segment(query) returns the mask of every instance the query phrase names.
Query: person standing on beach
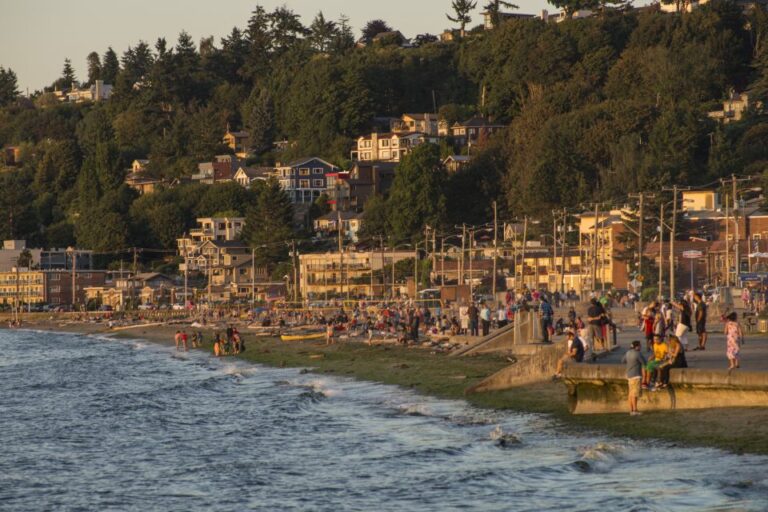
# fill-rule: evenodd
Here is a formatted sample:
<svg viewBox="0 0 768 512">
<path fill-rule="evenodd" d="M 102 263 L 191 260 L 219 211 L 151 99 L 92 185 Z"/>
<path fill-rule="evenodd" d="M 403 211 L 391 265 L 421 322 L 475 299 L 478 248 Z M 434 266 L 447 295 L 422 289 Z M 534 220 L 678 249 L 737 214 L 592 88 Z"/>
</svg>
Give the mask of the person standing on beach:
<svg viewBox="0 0 768 512">
<path fill-rule="evenodd" d="M 482 308 L 480 312 L 480 316 L 482 324 L 482 333 L 483 337 L 488 336 L 490 328 L 491 320 L 491 311 L 486 302 Z"/>
<path fill-rule="evenodd" d="M 726 318 L 724 330 L 726 337 L 726 353 L 729 363 L 729 370 L 735 369 L 740 367 L 739 360 L 740 345 L 743 343 L 743 331 L 738 322 L 738 316 L 736 312 L 731 312 Z"/>
<path fill-rule="evenodd" d="M 479 336 L 478 324 L 479 316 L 479 311 L 475 303 L 473 301 L 468 310 L 469 321 L 470 325 L 470 336 Z"/>
<path fill-rule="evenodd" d="M 698 346 L 693 350 L 705 350 L 708 335 L 707 334 L 706 326 L 707 316 L 707 307 L 700 293 L 694 293 L 694 300 L 696 307 L 695 311 L 696 331 L 699 339 Z"/>
<path fill-rule="evenodd" d="M 643 369 L 647 363 L 641 351 L 641 342 L 636 340 L 631 343 L 631 347 L 624 356 L 622 361 L 626 366 L 626 374 L 628 382 L 628 400 L 631 416 L 636 416 L 641 414 L 638 410 L 638 399 L 641 395 L 641 383 L 643 375 Z"/>
</svg>

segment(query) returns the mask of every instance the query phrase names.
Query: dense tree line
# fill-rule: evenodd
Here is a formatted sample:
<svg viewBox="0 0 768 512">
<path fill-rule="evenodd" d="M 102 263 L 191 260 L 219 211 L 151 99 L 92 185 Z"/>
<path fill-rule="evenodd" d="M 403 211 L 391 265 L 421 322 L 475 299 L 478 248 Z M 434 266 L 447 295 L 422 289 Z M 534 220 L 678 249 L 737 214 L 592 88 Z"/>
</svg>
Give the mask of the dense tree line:
<svg viewBox="0 0 768 512">
<path fill-rule="evenodd" d="M 207 37 L 197 43 L 183 31 L 175 41 L 138 42 L 119 54 L 111 48 L 87 55 L 87 69 L 79 73 L 68 60 L 50 87 L 29 99 L 20 97 L 14 72 L 0 67 L 0 144 L 21 146 L 24 166 L 0 175 L 1 235 L 57 246 L 74 243 L 99 250 L 136 246 L 171 248 L 197 215 L 235 210 L 266 227 L 260 233 L 250 227 L 246 237 L 254 245 L 272 244 L 291 235 L 291 208 L 274 183 L 249 192 L 227 185 L 204 187 L 187 185 L 140 197 L 123 185 L 126 169 L 134 158 L 150 158 L 150 174 L 168 179 L 190 176 L 198 163 L 225 151 L 220 139 L 227 125 L 251 132 L 258 154 L 251 163 L 264 165 L 310 153 L 346 166 L 352 139 L 374 128 L 374 117 L 436 110 L 451 122 L 478 113 L 510 126 L 507 130 L 472 150 L 473 164 L 453 175 L 444 174 L 437 163 L 450 149 L 424 146 L 403 161 L 389 197 L 373 197 L 366 210 L 367 232 L 404 241 L 422 231 L 423 225 L 450 226 L 458 222 L 487 222 L 493 200 L 498 202 L 503 216 L 547 214 L 556 205 L 625 198 L 627 193 L 675 183 L 698 185 L 732 173 L 763 174 L 768 164 L 768 121 L 757 113 L 740 122 L 722 125 L 706 117 L 732 91 L 750 91 L 752 101 L 768 101 L 768 15 L 759 8 L 746 15 L 730 1 L 717 0 L 684 15 L 662 14 L 655 9 L 609 8 L 617 2 L 558 2 L 570 13 L 587 6 L 598 10 L 597 16 L 554 23 L 531 18 L 502 21 L 498 14 L 507 2 L 489 2 L 498 23 L 496 29 L 468 28 L 471 2 L 445 2 L 449 17 L 467 34 L 445 44 L 423 34 L 410 48 L 376 35 L 394 30 L 383 20 L 373 20 L 363 28 L 360 48 L 347 19 L 329 20 L 320 12 L 308 27 L 286 6 L 269 12 L 258 6 L 246 24 L 218 41 Z M 90 105 L 59 104 L 52 91 L 69 87 L 80 75 L 85 86 L 99 80 L 115 85 L 111 101 Z M 286 256 L 282 247 L 264 256 L 272 262 Z M 290 140 L 287 150 L 277 154 L 272 142 Z"/>
</svg>

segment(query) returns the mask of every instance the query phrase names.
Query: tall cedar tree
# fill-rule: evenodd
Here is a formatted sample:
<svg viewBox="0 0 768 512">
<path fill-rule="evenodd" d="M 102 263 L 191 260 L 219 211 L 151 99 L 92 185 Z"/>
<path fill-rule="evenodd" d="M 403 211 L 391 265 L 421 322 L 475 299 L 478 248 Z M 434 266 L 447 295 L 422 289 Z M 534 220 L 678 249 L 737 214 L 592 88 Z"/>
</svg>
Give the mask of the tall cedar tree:
<svg viewBox="0 0 768 512">
<path fill-rule="evenodd" d="M 249 209 L 246 215 L 246 223 L 242 237 L 251 247 L 256 249 L 256 258 L 257 264 L 271 267 L 286 257 L 287 251 L 286 241 L 290 240 L 293 235 L 293 207 L 289 197 L 275 179 L 270 179 L 260 191 L 257 202 Z"/>
</svg>

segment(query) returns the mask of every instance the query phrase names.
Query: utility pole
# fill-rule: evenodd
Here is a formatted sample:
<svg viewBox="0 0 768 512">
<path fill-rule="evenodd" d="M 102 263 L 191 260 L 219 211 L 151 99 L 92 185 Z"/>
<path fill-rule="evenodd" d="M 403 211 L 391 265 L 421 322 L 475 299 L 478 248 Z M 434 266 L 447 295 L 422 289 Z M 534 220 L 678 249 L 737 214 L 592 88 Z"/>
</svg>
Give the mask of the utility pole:
<svg viewBox="0 0 768 512">
<path fill-rule="evenodd" d="M 673 206 L 672 223 L 670 231 L 670 239 L 669 262 L 670 272 L 669 270 L 670 282 L 670 299 L 674 301 L 675 295 L 675 266 L 674 249 L 676 234 L 676 221 L 678 209 L 678 193 L 682 190 L 690 190 L 690 187 L 681 188 L 675 185 L 671 189 L 665 188 L 662 190 L 671 190 L 673 193 Z"/>
<path fill-rule="evenodd" d="M 414 295 L 413 299 L 417 301 L 418 295 L 418 290 L 419 286 L 418 281 L 418 263 L 419 259 L 418 248 L 418 241 L 414 245 Z"/>
<path fill-rule="evenodd" d="M 340 211 L 337 211 L 337 220 L 338 242 L 338 247 L 340 258 L 340 293 L 343 297 L 344 291 L 344 266 L 343 245 L 342 230 L 341 215 Z"/>
<path fill-rule="evenodd" d="M 644 211 L 645 199 L 653 199 L 657 196 L 654 194 L 644 193 L 642 192 L 638 194 L 629 194 L 629 197 L 638 199 L 638 234 L 638 275 L 643 276 L 643 254 L 644 232 Z"/>
<path fill-rule="evenodd" d="M 391 296 L 394 301 L 395 295 L 396 282 L 395 265 L 395 244 L 393 241 L 392 248 L 392 264 L 391 262 L 392 269 L 391 273 L 392 283 L 392 289 Z"/>
<path fill-rule="evenodd" d="M 725 194 L 725 214 L 726 218 L 725 227 L 725 255 L 724 259 L 725 275 L 725 285 L 730 288 L 730 274 L 729 259 L 730 255 L 729 246 L 729 215 L 728 194 Z"/>
<path fill-rule="evenodd" d="M 498 247 L 498 219 L 497 202 L 493 200 L 494 224 L 494 237 L 493 266 L 492 273 L 493 271 L 492 282 L 492 295 L 494 304 L 497 302 L 496 297 L 497 273 Z"/>
<path fill-rule="evenodd" d="M 252 247 L 252 263 L 251 267 L 252 277 L 251 289 L 252 301 L 252 309 L 255 308 L 256 296 L 256 268 L 255 261 L 256 249 Z M 185 297 L 186 295 L 186 269 L 185 271 Z"/>
<path fill-rule="evenodd" d="M 464 269 L 465 267 L 465 249 L 466 229 L 466 225 L 462 223 L 462 249 L 460 261 L 460 274 L 459 285 L 463 285 L 465 281 Z"/>
<path fill-rule="evenodd" d="M 753 180 L 754 177 L 737 178 L 733 173 L 730 178 L 726 180 L 721 180 L 722 185 L 726 185 L 730 181 L 731 189 L 731 195 L 733 203 L 732 211 L 734 219 L 734 242 L 735 266 L 734 285 L 738 285 L 740 274 L 740 228 L 738 218 L 738 197 L 737 184 L 740 182 L 747 182 Z M 726 230 L 728 226 L 729 217 L 726 212 Z M 727 284 L 730 285 L 730 271 L 728 276 Z M 728 251 L 726 251 L 726 262 L 728 261 Z M 726 245 L 727 243 L 727 234 L 726 236 Z"/>
<path fill-rule="evenodd" d="M 659 270 L 658 281 L 658 299 L 661 300 L 663 293 L 663 251 L 664 221 L 664 210 L 665 204 L 662 202 L 660 212 L 659 237 L 659 265 L 658 272 Z"/>
<path fill-rule="evenodd" d="M 292 240 L 292 253 L 293 275 L 294 280 L 293 299 L 293 303 L 298 303 L 299 272 L 298 271 L 298 254 L 296 248 L 296 241 Z"/>
<path fill-rule="evenodd" d="M 561 257 L 560 280 L 560 288 L 562 293 L 565 294 L 565 268 L 566 256 L 565 256 L 567 240 L 566 238 L 567 232 L 568 214 L 565 208 L 562 210 L 563 216 L 562 231 L 562 235 L 561 239 L 562 243 Z"/>
<path fill-rule="evenodd" d="M 558 225 L 557 212 L 556 210 L 552 210 L 553 224 L 553 249 L 551 263 L 551 268 L 555 274 L 555 286 L 553 287 L 556 291 L 557 287 L 557 279 L 558 275 L 557 270 L 557 229 Z"/>
<path fill-rule="evenodd" d="M 521 254 L 521 280 L 524 287 L 525 285 L 525 267 L 526 249 L 527 241 L 528 219 L 527 214 L 524 218 L 524 224 L 522 241 Z"/>
<path fill-rule="evenodd" d="M 444 242 L 445 238 L 443 236 L 441 239 L 440 254 L 441 252 L 441 286 L 444 287 L 445 285 L 445 253 Z"/>
<path fill-rule="evenodd" d="M 76 293 L 77 289 L 76 285 L 77 257 L 77 251 L 73 246 L 72 251 L 72 298 L 73 310 L 75 310 L 76 298 Z"/>
<path fill-rule="evenodd" d="M 185 267 L 184 274 L 184 296 L 183 301 L 184 307 L 184 311 L 187 311 L 188 299 L 188 272 L 189 258 L 187 245 L 185 243 L 184 250 L 184 256 L 185 260 L 184 263 Z M 121 258 L 121 279 L 122 277 L 122 256 Z M 185 233 L 185 239 L 188 237 Z"/>
<path fill-rule="evenodd" d="M 597 280 L 598 242 L 598 227 L 599 203 L 595 203 L 594 218 L 593 242 L 592 267 L 592 287 L 593 291 L 597 290 L 596 280 Z"/>
<path fill-rule="evenodd" d="M 474 243 L 474 228 L 470 229 L 469 250 L 469 272 L 470 294 L 470 301 L 473 297 L 473 256 L 472 252 Z"/>
</svg>

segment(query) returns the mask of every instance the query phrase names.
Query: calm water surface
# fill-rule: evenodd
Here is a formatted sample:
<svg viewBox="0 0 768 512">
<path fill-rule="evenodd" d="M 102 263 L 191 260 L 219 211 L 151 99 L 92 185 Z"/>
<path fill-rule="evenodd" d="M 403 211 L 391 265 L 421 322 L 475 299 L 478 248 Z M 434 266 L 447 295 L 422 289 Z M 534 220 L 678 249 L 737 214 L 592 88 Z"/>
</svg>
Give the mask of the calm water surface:
<svg viewBox="0 0 768 512">
<path fill-rule="evenodd" d="M 139 341 L 120 341 L 74 335 L 2 331 L 0 341 L 0 510 L 162 510 L 369 510 L 373 511 L 450 510 L 694 510 L 768 510 L 768 458 L 733 455 L 710 449 L 689 449 L 569 433 L 542 416 L 481 411 L 461 402 L 432 399 L 389 386 L 304 374 L 294 369 L 265 368 L 229 360 L 215 360 L 202 353 L 176 354 L 172 350 Z M 522 440 L 516 447 L 500 448 L 492 438 L 497 426 Z"/>
</svg>

